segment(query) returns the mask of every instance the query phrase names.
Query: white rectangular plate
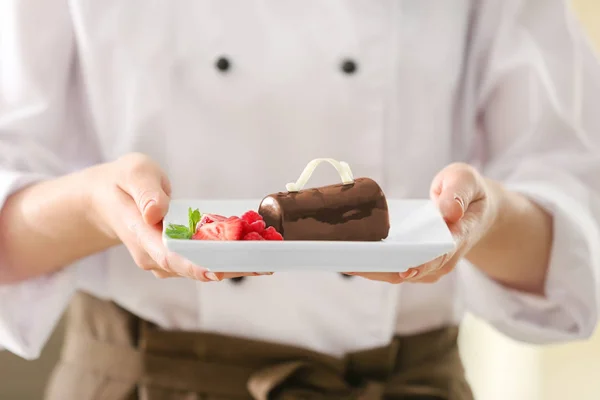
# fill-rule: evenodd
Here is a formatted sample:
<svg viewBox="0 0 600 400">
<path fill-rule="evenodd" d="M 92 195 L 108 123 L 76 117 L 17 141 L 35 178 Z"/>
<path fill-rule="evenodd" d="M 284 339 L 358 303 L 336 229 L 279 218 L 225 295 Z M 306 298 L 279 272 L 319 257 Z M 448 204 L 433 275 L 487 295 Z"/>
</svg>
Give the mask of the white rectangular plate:
<svg viewBox="0 0 600 400">
<path fill-rule="evenodd" d="M 428 200 L 388 200 L 391 228 L 388 238 L 380 242 L 299 241 L 218 241 L 176 240 L 168 237 L 163 233 L 163 240 L 168 249 L 185 257 L 197 265 L 219 272 L 273 272 L 296 271 L 365 272 L 403 272 L 409 268 L 426 262 L 454 249 L 455 245 L 451 234 L 434 204 Z M 170 211 L 165 218 L 165 229 L 169 223 L 187 225 L 188 207 L 199 209 L 201 213 L 213 213 L 227 216 L 240 215 L 249 210 L 257 210 L 260 200 L 176 200 L 171 203 Z"/>
</svg>

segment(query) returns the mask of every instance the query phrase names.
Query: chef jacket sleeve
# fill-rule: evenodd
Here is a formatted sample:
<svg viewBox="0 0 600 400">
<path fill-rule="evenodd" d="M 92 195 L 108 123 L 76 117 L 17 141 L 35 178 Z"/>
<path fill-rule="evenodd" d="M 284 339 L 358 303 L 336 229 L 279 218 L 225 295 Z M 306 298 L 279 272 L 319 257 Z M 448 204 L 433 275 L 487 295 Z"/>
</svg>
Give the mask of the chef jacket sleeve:
<svg viewBox="0 0 600 400">
<path fill-rule="evenodd" d="M 65 174 L 99 160 L 97 143 L 85 125 L 85 103 L 79 95 L 74 41 L 66 0 L 1 0 L 0 8 L 0 208 L 4 205 L 8 196 L 25 186 L 41 180 Z M 53 274 L 16 284 L 0 285 L 0 347 L 27 359 L 37 358 L 76 288 L 78 267 L 73 265 Z M 82 262 L 90 266 L 90 259 Z"/>
<path fill-rule="evenodd" d="M 593 334 L 598 320 L 600 277 L 600 69 L 598 60 L 566 2 L 559 0 L 529 0 L 514 8 L 507 2 L 479 79 L 477 126 L 484 143 L 483 170 L 486 176 L 504 182 L 508 188 L 528 197 L 553 215 L 554 235 L 546 285 L 546 295 L 542 298 L 511 290 L 494 281 L 468 263 L 459 266 L 461 293 L 467 309 L 488 321 L 500 331 L 517 340 L 539 344 L 583 339 Z"/>
</svg>

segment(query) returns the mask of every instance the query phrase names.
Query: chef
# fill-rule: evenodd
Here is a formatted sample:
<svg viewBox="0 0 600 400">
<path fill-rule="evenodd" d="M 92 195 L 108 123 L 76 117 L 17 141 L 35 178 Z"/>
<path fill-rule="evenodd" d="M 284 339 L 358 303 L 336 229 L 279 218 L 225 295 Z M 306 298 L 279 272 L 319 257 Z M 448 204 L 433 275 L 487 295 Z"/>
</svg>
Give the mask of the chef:
<svg viewBox="0 0 600 400">
<path fill-rule="evenodd" d="M 456 327 L 465 311 L 473 312 L 515 340 L 540 344 L 585 339 L 593 333 L 598 319 L 600 267 L 600 67 L 565 0 L 364 1 L 238 1 L 2 0 L 0 8 L 0 346 L 24 358 L 35 360 L 62 313 L 70 306 L 66 344 L 47 390 L 46 399 L 342 399 L 365 398 L 464 400 L 473 399 L 458 356 Z M 172 198 L 236 199 L 261 197 L 282 187 L 317 156 L 347 161 L 357 176 L 367 176 L 379 182 L 389 199 L 432 197 L 456 239 L 456 251 L 402 273 L 277 273 L 270 275 L 212 273 L 163 248 L 160 224 Z M 325 172 L 313 183 L 332 183 Z"/>
</svg>

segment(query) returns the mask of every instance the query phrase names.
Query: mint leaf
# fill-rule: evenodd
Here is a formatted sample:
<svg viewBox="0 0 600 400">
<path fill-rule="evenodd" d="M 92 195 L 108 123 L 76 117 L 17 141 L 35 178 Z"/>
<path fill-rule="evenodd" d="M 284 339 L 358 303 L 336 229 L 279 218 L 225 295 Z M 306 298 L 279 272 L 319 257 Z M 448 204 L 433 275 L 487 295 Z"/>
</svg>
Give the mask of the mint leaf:
<svg viewBox="0 0 600 400">
<path fill-rule="evenodd" d="M 183 225 L 169 224 L 166 230 L 166 235 L 173 239 L 190 239 L 194 233 L 190 233 L 188 227 Z"/>
<path fill-rule="evenodd" d="M 165 234 L 169 237 L 173 239 L 191 239 L 196 231 L 196 227 L 201 219 L 201 214 L 198 209 L 194 210 L 190 207 L 188 210 L 188 226 L 184 225 L 173 224 L 169 224 L 165 230 Z"/>
<path fill-rule="evenodd" d="M 198 209 L 194 210 L 191 209 L 191 206 L 188 210 L 189 228 L 189 230 L 192 234 L 195 233 L 197 225 L 199 222 L 201 218 L 201 214 Z"/>
</svg>

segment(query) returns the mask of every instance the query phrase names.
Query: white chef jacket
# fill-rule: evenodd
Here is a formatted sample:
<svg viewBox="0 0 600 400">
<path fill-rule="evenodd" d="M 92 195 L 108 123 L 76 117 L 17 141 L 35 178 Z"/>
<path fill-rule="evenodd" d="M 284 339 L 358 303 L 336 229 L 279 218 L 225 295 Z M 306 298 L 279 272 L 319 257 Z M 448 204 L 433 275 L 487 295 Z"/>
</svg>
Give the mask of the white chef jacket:
<svg viewBox="0 0 600 400">
<path fill-rule="evenodd" d="M 296 345 L 336 355 L 387 343 L 395 333 L 408 334 L 458 322 L 465 311 L 473 312 L 517 340 L 542 343 L 588 338 L 597 324 L 600 263 L 600 112 L 600 68 L 563 0 L 380 0 L 130 0 L 2 0 L 0 10 L 0 205 L 8 195 L 29 183 L 116 158 L 131 151 L 145 152 L 160 163 L 172 180 L 175 198 L 257 198 L 283 189 L 313 157 L 331 157 L 349 162 L 356 176 L 369 176 L 380 183 L 388 198 L 427 198 L 430 181 L 441 168 L 454 161 L 471 162 L 487 175 L 534 199 L 554 215 L 555 235 L 544 300 L 504 288 L 466 262 L 436 284 L 388 284 L 331 273 L 284 273 L 235 282 L 201 283 L 184 279 L 160 280 L 136 267 L 126 250 L 119 247 L 65 267 L 60 272 L 0 288 L 0 345 L 25 358 L 36 358 L 76 289 L 110 300 L 166 329 L 200 330 Z M 321 184 L 339 180 L 324 167 L 311 183 Z"/>
</svg>

